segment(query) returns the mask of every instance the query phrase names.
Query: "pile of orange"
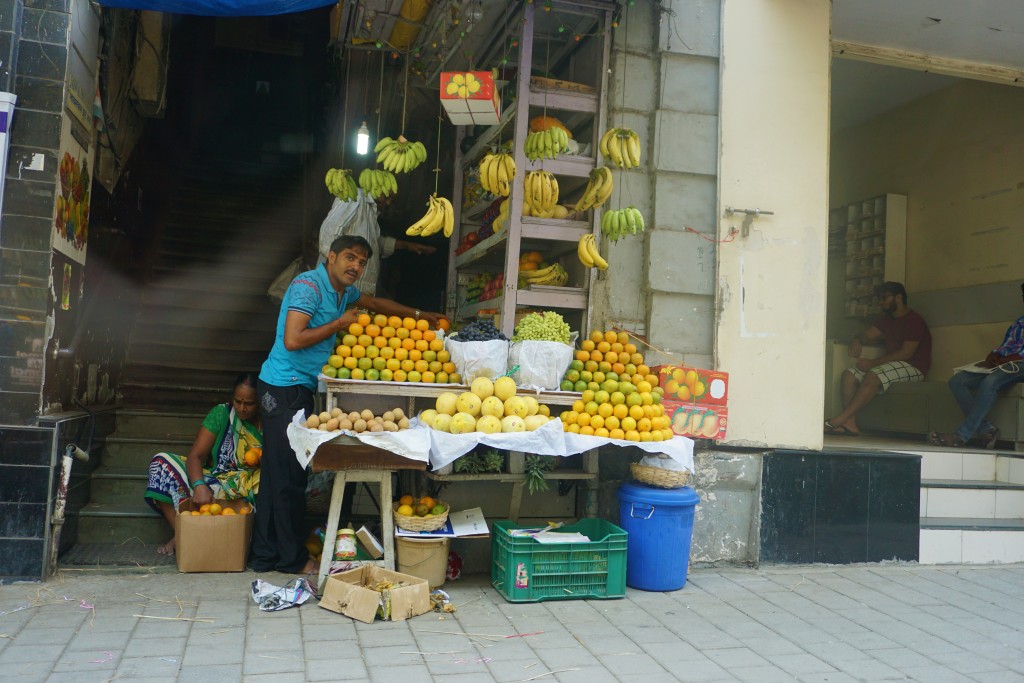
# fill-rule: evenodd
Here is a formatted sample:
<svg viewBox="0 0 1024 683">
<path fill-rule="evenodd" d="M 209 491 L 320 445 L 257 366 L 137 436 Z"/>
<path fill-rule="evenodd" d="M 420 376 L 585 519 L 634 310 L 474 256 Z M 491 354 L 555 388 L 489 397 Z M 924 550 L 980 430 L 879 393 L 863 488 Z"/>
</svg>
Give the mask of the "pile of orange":
<svg viewBox="0 0 1024 683">
<path fill-rule="evenodd" d="M 441 338 L 431 329 L 428 320 L 362 313 L 344 334 L 339 334 L 339 344 L 323 369 L 324 374 L 342 379 L 434 383 L 461 383 L 461 379 Z M 440 329 L 448 329 L 447 320 L 441 320 Z"/>
<path fill-rule="evenodd" d="M 245 467 L 254 468 L 259 466 L 262 455 L 262 448 L 254 447 L 245 452 L 243 458 Z"/>
<path fill-rule="evenodd" d="M 233 508 L 216 503 L 209 504 L 203 504 L 198 510 L 186 511 L 182 511 L 181 515 L 189 514 L 192 516 L 230 516 L 238 514 L 242 515 L 249 514 L 253 509 L 247 504 L 240 507 L 238 511 Z"/>
<path fill-rule="evenodd" d="M 658 378 L 644 363 L 644 359 L 626 333 L 611 331 L 593 331 L 589 338 L 583 340 L 562 382 L 562 390 L 581 392 L 581 398 L 560 415 L 565 431 L 614 439 L 638 442 L 664 441 L 672 438 L 674 434 L 670 427 L 670 420 L 661 404 L 662 389 L 658 385 Z"/>
</svg>

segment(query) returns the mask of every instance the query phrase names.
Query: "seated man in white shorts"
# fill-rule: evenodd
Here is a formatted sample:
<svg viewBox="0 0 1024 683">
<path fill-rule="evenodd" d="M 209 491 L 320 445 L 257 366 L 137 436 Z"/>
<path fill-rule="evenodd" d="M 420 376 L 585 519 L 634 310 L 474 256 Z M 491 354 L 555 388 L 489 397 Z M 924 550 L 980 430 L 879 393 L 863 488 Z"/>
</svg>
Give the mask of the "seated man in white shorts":
<svg viewBox="0 0 1024 683">
<path fill-rule="evenodd" d="M 860 434 L 855 417 L 876 395 L 884 393 L 893 382 L 922 382 L 930 366 L 932 342 L 930 332 L 923 318 L 907 306 L 907 297 L 905 287 L 899 282 L 886 282 L 875 289 L 882 314 L 852 340 L 849 349 L 850 356 L 857 359 L 855 368 L 843 372 L 841 379 L 842 394 L 845 408 L 841 413 L 825 421 L 825 434 L 851 436 Z M 886 354 L 874 359 L 861 358 L 863 344 L 884 340 Z"/>
</svg>

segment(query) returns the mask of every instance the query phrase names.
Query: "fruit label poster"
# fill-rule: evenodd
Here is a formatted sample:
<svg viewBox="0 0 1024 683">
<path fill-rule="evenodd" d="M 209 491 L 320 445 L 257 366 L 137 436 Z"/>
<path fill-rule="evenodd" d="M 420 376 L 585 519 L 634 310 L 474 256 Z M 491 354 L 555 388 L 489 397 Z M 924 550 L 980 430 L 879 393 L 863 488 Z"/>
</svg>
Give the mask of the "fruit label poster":
<svg viewBox="0 0 1024 683">
<path fill-rule="evenodd" d="M 62 145 L 59 153 L 57 190 L 55 201 L 52 240 L 53 249 L 67 256 L 78 263 L 84 264 L 89 232 L 90 199 L 92 180 L 91 161 L 92 155 L 77 143 L 70 134 L 71 121 L 66 114 L 63 118 L 64 133 L 62 137 Z"/>
</svg>

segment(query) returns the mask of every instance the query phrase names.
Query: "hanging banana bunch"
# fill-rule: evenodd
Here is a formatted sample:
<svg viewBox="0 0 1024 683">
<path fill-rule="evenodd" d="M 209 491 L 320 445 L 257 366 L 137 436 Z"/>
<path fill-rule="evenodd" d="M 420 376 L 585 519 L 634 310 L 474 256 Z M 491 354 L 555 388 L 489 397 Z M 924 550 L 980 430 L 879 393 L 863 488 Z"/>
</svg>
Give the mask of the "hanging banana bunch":
<svg viewBox="0 0 1024 683">
<path fill-rule="evenodd" d="M 508 197 L 510 193 L 512 180 L 516 173 L 516 165 L 511 155 L 503 153 L 485 155 L 479 165 L 480 177 L 480 182 L 483 189 L 497 196 Z"/>
<path fill-rule="evenodd" d="M 378 155 L 376 161 L 389 171 L 393 173 L 407 173 L 413 170 L 427 158 L 427 153 L 424 145 L 420 142 L 411 142 L 401 134 L 397 140 L 387 137 L 382 138 L 374 147 L 374 152 Z"/>
<path fill-rule="evenodd" d="M 559 198 L 559 190 L 558 183 L 554 175 L 546 171 L 532 171 L 527 173 L 524 179 L 525 201 L 530 207 L 530 215 L 540 217 L 552 217 Z"/>
<path fill-rule="evenodd" d="M 386 197 L 397 193 L 398 188 L 396 178 L 392 172 L 384 170 L 367 168 L 361 171 L 358 180 L 359 187 L 368 195 L 374 199 L 382 196 Z"/>
<path fill-rule="evenodd" d="M 629 206 L 623 209 L 604 211 L 601 220 L 601 230 L 612 242 L 617 241 L 626 235 L 634 235 L 645 230 L 645 221 L 640 211 L 633 206 Z"/>
<path fill-rule="evenodd" d="M 641 157 L 641 150 L 639 136 L 635 131 L 625 128 L 610 128 L 602 137 L 599 144 L 599 148 L 603 156 L 613 162 L 619 168 L 633 168 L 639 166 Z"/>
<path fill-rule="evenodd" d="M 340 200 L 345 202 L 354 201 L 358 195 L 358 189 L 355 182 L 351 176 L 351 171 L 347 169 L 335 169 L 333 168 L 328 170 L 325 179 L 325 184 L 330 193 Z"/>
<path fill-rule="evenodd" d="M 578 245 L 577 255 L 582 264 L 588 268 L 597 268 L 601 270 L 606 270 L 610 264 L 600 255 L 593 233 L 587 233 L 580 238 Z"/>
<path fill-rule="evenodd" d="M 612 193 L 614 186 L 611 170 L 607 167 L 603 166 L 593 170 L 590 174 L 590 179 L 581 198 L 576 203 L 574 209 L 578 211 L 584 211 L 591 208 L 599 207 L 605 203 Z"/>
<path fill-rule="evenodd" d="M 454 217 L 453 206 L 447 198 L 430 195 L 429 200 L 429 207 L 425 215 L 406 230 L 406 235 L 426 237 L 443 230 L 445 237 L 451 237 L 454 227 Z"/>
<path fill-rule="evenodd" d="M 531 160 L 538 160 L 544 158 L 555 158 L 559 154 L 568 151 L 569 138 L 565 129 L 553 126 L 542 131 L 529 133 L 524 144 L 524 151 L 527 158 Z"/>
</svg>

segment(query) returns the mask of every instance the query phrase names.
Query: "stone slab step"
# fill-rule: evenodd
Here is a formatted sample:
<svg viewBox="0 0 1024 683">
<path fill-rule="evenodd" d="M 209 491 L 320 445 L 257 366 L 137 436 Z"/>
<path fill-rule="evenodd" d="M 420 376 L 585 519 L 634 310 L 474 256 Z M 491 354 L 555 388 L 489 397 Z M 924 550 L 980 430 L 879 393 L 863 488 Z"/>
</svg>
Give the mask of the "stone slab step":
<svg viewBox="0 0 1024 683">
<path fill-rule="evenodd" d="M 142 543 L 149 544 L 166 542 L 172 533 L 166 522 L 140 498 L 138 503 L 118 504 L 90 503 L 77 513 L 78 521 L 78 543 Z"/>
<path fill-rule="evenodd" d="M 963 564 L 1024 562 L 1024 520 L 1000 518 L 986 519 L 955 517 L 927 517 L 921 519 L 919 558 L 920 564 Z"/>
<path fill-rule="evenodd" d="M 104 466 L 93 472 L 91 483 L 91 501 L 106 506 L 135 504 L 143 498 L 148 480 L 148 473 L 146 469 L 130 468 L 121 468 Z"/>
<path fill-rule="evenodd" d="M 153 455 L 159 452 L 169 452 L 186 453 L 194 441 L 195 433 L 190 436 L 175 435 L 162 438 L 158 436 L 145 436 L 137 438 L 113 436 L 107 438 L 102 460 L 103 465 L 109 468 L 146 473 L 148 469 L 148 465 Z M 194 424 L 197 431 L 202 418 L 198 418 Z"/>
<path fill-rule="evenodd" d="M 163 411 L 149 411 L 129 409 L 120 409 L 117 415 L 117 430 L 113 437 L 142 438 L 151 437 L 168 438 L 174 436 L 178 438 L 192 438 L 206 413 L 187 413 Z"/>
</svg>

